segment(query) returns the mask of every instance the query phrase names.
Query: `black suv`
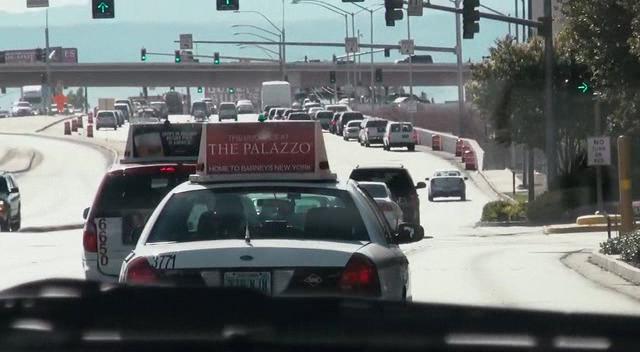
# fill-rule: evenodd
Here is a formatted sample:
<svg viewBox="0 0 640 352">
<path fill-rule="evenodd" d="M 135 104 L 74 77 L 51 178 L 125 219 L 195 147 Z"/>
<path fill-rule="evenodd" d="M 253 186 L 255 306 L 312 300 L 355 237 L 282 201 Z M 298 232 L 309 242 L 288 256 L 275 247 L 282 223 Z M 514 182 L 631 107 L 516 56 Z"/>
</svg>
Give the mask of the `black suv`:
<svg viewBox="0 0 640 352">
<path fill-rule="evenodd" d="M 9 173 L 0 171 L 0 232 L 16 231 L 20 229 L 21 225 L 21 199 L 19 189 L 13 176 Z"/>
<path fill-rule="evenodd" d="M 384 182 L 391 191 L 393 200 L 400 206 L 403 212 L 403 222 L 409 223 L 420 224 L 420 209 L 417 189 L 425 188 L 426 184 L 423 182 L 414 183 L 408 170 L 401 165 L 395 166 L 390 165 L 388 166 L 358 166 L 351 172 L 350 179 L 357 181 Z"/>
</svg>

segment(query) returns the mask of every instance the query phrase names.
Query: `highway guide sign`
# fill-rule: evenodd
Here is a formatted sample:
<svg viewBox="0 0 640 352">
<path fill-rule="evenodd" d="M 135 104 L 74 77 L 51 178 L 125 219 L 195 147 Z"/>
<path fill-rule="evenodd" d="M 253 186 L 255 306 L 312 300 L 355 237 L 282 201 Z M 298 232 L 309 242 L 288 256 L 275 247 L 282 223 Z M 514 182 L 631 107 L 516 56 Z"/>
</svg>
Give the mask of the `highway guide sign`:
<svg viewBox="0 0 640 352">
<path fill-rule="evenodd" d="M 591 137 L 587 138 L 588 166 L 606 166 L 611 165 L 611 158 L 610 137 L 604 136 L 599 137 Z"/>
</svg>

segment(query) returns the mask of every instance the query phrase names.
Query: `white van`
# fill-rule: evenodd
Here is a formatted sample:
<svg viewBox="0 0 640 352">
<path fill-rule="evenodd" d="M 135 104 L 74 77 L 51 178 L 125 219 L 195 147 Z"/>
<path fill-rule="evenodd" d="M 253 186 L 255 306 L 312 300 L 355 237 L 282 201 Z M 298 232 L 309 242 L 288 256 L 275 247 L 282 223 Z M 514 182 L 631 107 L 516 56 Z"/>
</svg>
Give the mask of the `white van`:
<svg viewBox="0 0 640 352">
<path fill-rule="evenodd" d="M 291 89 L 290 83 L 285 81 L 269 81 L 262 83 L 261 98 L 261 110 L 263 111 L 266 106 L 277 107 L 291 107 L 292 102 Z"/>
</svg>

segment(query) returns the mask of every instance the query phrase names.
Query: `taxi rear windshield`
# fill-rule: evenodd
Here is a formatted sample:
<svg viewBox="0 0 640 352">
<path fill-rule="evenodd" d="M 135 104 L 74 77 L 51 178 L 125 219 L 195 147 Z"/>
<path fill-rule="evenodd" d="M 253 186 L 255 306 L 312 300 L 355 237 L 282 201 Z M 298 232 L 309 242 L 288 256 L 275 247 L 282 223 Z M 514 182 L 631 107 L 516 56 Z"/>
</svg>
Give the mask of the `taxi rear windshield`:
<svg viewBox="0 0 640 352">
<path fill-rule="evenodd" d="M 332 112 L 328 111 L 321 111 L 316 114 L 316 118 L 319 119 L 331 119 L 334 115 Z"/>
<path fill-rule="evenodd" d="M 112 176 L 105 179 L 103 187 L 95 204 L 95 218 L 114 217 L 122 219 L 122 234 L 135 234 L 134 228 L 139 233 L 154 209 L 166 195 L 170 191 L 178 185 L 186 181 L 193 170 L 179 170 L 169 173 L 159 171 L 135 175 L 124 175 Z M 138 237 L 132 235 L 128 237 L 123 235 L 122 244 L 134 244 Z"/>
<path fill-rule="evenodd" d="M 162 211 L 149 236 L 147 243 L 164 242 L 181 242 L 238 239 L 282 239 L 348 241 L 369 241 L 369 237 L 362 219 L 349 193 L 342 190 L 329 189 L 278 187 L 260 188 L 215 189 L 199 190 L 174 194 Z"/>
</svg>

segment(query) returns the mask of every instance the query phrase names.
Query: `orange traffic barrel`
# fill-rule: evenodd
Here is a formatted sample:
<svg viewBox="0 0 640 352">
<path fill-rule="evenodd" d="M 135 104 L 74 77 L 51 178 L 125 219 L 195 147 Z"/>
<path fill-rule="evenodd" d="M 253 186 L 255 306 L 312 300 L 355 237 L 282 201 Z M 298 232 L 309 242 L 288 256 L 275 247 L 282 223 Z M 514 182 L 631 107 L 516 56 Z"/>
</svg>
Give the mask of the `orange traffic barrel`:
<svg viewBox="0 0 640 352">
<path fill-rule="evenodd" d="M 469 150 L 465 152 L 464 164 L 465 162 L 465 170 L 477 170 L 477 166 L 476 157 L 474 152 L 470 150 Z"/>
<path fill-rule="evenodd" d="M 435 151 L 441 151 L 442 149 L 442 138 L 440 135 L 434 134 L 432 136 L 432 150 Z"/>
<path fill-rule="evenodd" d="M 89 138 L 93 138 L 93 125 L 88 123 L 86 131 L 86 136 Z"/>
<path fill-rule="evenodd" d="M 457 139 L 456 142 L 455 156 L 457 157 L 461 157 L 463 153 L 463 149 L 464 141 L 461 139 Z"/>
</svg>

